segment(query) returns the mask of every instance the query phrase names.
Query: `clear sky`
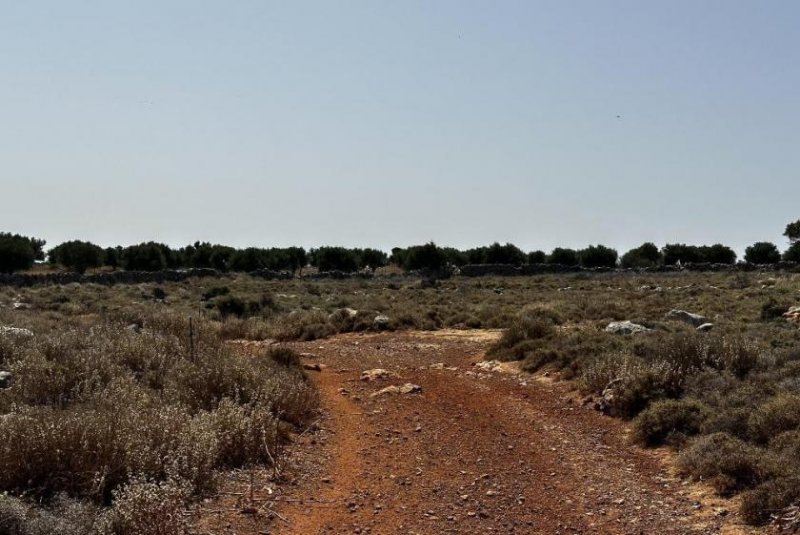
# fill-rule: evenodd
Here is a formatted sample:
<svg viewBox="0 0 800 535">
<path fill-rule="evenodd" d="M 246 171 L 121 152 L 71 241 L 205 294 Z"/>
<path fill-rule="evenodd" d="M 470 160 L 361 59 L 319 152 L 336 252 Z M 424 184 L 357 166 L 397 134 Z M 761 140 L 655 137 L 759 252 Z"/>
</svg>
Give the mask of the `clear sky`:
<svg viewBox="0 0 800 535">
<path fill-rule="evenodd" d="M 239 246 L 334 245 L 390 247 L 429 241 L 461 247 L 510 241 L 527 250 L 602 243 L 624 250 L 644 242 L 726 243 L 740 251 L 753 241 L 770 240 L 784 247 L 783 228 L 800 214 L 800 1 L 605 1 L 233 1 L 60 1 L 1 2 L 0 7 L 0 229 L 48 239 L 48 246 L 76 237 L 107 245 L 156 240 L 178 246 L 200 239 Z"/>
</svg>

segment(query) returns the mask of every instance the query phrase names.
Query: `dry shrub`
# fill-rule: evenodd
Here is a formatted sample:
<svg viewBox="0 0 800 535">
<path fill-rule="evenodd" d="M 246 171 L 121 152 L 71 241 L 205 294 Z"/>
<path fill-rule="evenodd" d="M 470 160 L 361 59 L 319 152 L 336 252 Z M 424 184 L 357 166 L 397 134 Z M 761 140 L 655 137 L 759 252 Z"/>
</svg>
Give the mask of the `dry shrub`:
<svg viewBox="0 0 800 535">
<path fill-rule="evenodd" d="M 781 477 L 767 482 L 750 491 L 743 493 L 740 511 L 745 522 L 754 525 L 760 525 L 766 523 L 772 517 L 777 515 L 788 506 L 796 504 L 800 498 L 800 477 L 796 476 Z"/>
<path fill-rule="evenodd" d="M 601 393 L 610 388 L 613 392 L 610 409 L 612 413 L 630 417 L 636 415 L 652 401 L 665 398 L 678 398 L 682 392 L 685 374 L 671 363 L 664 361 L 647 361 L 634 356 L 623 354 L 599 358 L 593 361 L 584 368 L 581 380 L 584 389 L 591 392 Z"/>
<path fill-rule="evenodd" d="M 661 400 L 653 403 L 637 416 L 633 423 L 633 441 L 646 446 L 655 446 L 667 443 L 674 445 L 679 445 L 685 442 L 686 438 L 699 433 L 705 420 L 709 414 L 709 408 L 696 400 Z"/>
<path fill-rule="evenodd" d="M 759 406 L 750 416 L 749 423 L 752 439 L 761 444 L 766 444 L 773 438 L 784 432 L 800 429 L 800 395 L 786 394 L 779 394 Z"/>
<path fill-rule="evenodd" d="M 111 530 L 115 535 L 172 535 L 185 531 L 186 524 L 182 514 L 185 502 L 189 495 L 189 490 L 179 481 L 169 480 L 158 482 L 135 478 L 115 493 L 114 507 L 109 514 Z"/>
<path fill-rule="evenodd" d="M 271 333 L 273 338 L 279 341 L 288 341 L 297 340 L 308 341 L 331 336 L 337 332 L 335 328 L 328 320 L 328 316 L 320 310 L 313 310 L 311 311 L 294 311 L 286 315 L 276 318 L 271 325 Z"/>
<path fill-rule="evenodd" d="M 57 496 L 47 508 L 33 507 L 21 499 L 5 494 L 0 494 L 0 533 L 11 535 L 103 535 L 110 534 L 109 526 L 100 509 L 91 504 L 70 499 L 63 495 Z"/>
<path fill-rule="evenodd" d="M 727 370 L 741 379 L 759 364 L 759 349 L 755 344 L 741 336 L 696 333 L 692 331 L 671 334 L 665 337 L 654 338 L 652 342 L 641 342 L 634 347 L 634 353 L 644 358 L 663 359 L 688 372 L 708 367 L 718 370 Z"/>
<path fill-rule="evenodd" d="M 682 472 L 697 479 L 709 481 L 721 495 L 728 495 L 741 490 L 754 488 L 780 474 L 778 459 L 771 453 L 725 433 L 715 433 L 698 438 L 679 458 L 679 467 Z"/>
<path fill-rule="evenodd" d="M 216 329 L 201 320 L 194 324 L 193 348 L 189 349 L 188 322 L 162 315 L 141 318 L 142 332 L 134 332 L 117 323 L 102 323 L 86 328 L 41 333 L 32 341 L 7 352 L 7 364 L 17 381 L 14 387 L 0 392 L 0 410 L 5 411 L 0 428 L 0 490 L 22 492 L 47 504 L 61 493 L 100 505 L 111 505 L 114 533 L 175 533 L 180 515 L 175 515 L 190 494 L 203 494 L 213 490 L 217 468 L 272 462 L 279 455 L 290 425 L 301 425 L 317 404 L 317 394 L 298 365 L 298 359 L 252 358 L 238 354 L 221 342 Z M 25 529 L 31 530 L 33 525 L 26 520 Z"/>
<path fill-rule="evenodd" d="M 529 307 L 523 309 L 503 333 L 500 339 L 491 346 L 487 352 L 488 355 L 501 360 L 522 360 L 531 352 L 542 347 L 538 342 L 554 335 L 556 331 L 553 317 L 547 309 Z"/>
</svg>

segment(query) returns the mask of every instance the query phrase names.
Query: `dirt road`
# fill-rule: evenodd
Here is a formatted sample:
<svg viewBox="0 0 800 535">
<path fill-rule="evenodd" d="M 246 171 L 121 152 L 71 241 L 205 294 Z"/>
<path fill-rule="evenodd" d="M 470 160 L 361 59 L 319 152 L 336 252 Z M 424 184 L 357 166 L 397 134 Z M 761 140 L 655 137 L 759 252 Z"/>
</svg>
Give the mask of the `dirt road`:
<svg viewBox="0 0 800 535">
<path fill-rule="evenodd" d="M 420 334 L 349 335 L 297 345 L 307 355 L 306 362 L 323 364 L 322 372 L 309 372 L 320 387 L 325 413 L 316 432 L 303 435 L 292 452 L 294 483 L 282 488 L 273 521 L 238 531 L 231 525 L 228 532 L 297 535 L 360 533 L 385 534 L 491 533 L 514 534 L 632 534 L 743 533 L 731 504 L 699 495 L 696 488 L 671 475 L 664 453 L 643 450 L 627 443 L 624 424 L 581 405 L 566 383 L 483 370 L 475 366 L 496 332 L 443 332 Z M 419 393 L 373 395 L 387 385 L 419 384 Z M 362 370 L 385 368 L 394 376 L 372 382 L 359 380 Z"/>
</svg>

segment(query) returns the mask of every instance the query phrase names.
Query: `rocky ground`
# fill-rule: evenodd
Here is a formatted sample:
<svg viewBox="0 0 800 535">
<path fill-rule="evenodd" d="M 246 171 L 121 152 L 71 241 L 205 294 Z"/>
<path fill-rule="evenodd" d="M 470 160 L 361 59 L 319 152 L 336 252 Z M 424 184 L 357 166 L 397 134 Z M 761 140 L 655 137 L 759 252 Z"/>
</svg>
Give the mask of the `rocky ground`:
<svg viewBox="0 0 800 535">
<path fill-rule="evenodd" d="M 477 365 L 496 331 L 441 331 L 428 333 L 354 334 L 295 345 L 304 354 L 311 379 L 319 385 L 324 409 L 320 419 L 298 437 L 288 454 L 288 461 L 275 472 L 243 471 L 231 476 L 221 497 L 206 502 L 195 513 L 194 532 L 206 534 L 243 533 L 298 535 L 355 533 L 388 534 L 477 533 L 562 534 L 733 534 L 757 532 L 742 526 L 735 514 L 735 505 L 713 497 L 712 492 L 674 476 L 669 452 L 644 450 L 628 443 L 624 421 L 601 415 L 572 391 L 569 383 L 515 373 L 512 365 L 494 369 Z M 378 369 L 374 376 L 361 378 L 364 371 Z"/>
</svg>

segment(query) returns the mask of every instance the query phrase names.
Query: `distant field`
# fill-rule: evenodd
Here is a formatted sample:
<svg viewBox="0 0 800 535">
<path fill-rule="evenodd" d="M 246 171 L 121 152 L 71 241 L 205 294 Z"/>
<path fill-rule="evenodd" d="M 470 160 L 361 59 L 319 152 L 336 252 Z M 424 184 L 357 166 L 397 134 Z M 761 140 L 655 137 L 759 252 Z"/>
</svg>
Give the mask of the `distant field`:
<svg viewBox="0 0 800 535">
<path fill-rule="evenodd" d="M 178 514 L 186 502 L 215 491 L 215 473 L 233 467 L 271 464 L 293 429 L 302 428 L 316 408 L 316 390 L 291 358 L 265 354 L 254 358 L 239 354 L 225 341 L 238 339 L 288 341 L 321 339 L 345 332 L 499 328 L 508 329 L 486 358 L 520 361 L 524 370 L 572 380 L 597 408 L 621 418 L 633 418 L 634 440 L 647 447 L 665 444 L 680 450 L 680 469 L 687 475 L 710 482 L 723 494 L 744 493 L 743 515 L 754 524 L 800 500 L 800 330 L 782 314 L 800 302 L 800 275 L 746 273 L 584 274 L 444 279 L 434 283 L 407 278 L 267 281 L 240 274 L 174 283 L 104 286 L 90 284 L 25 288 L 0 287 L 0 324 L 31 331 L 0 334 L 0 370 L 10 371 L 14 385 L 0 391 L 0 493 L 0 529 L 17 526 L 12 533 L 50 533 L 53 525 L 62 533 L 170 533 L 180 528 Z M 672 308 L 702 315 L 710 330 L 701 333 L 689 322 L 664 317 Z M 648 330 L 631 336 L 604 331 L 610 322 L 630 321 Z"/>
</svg>

